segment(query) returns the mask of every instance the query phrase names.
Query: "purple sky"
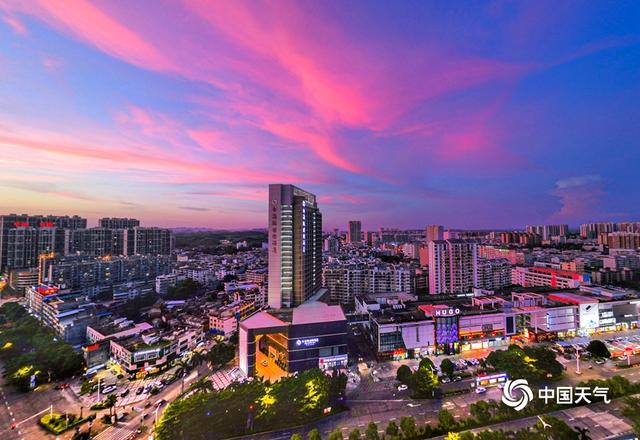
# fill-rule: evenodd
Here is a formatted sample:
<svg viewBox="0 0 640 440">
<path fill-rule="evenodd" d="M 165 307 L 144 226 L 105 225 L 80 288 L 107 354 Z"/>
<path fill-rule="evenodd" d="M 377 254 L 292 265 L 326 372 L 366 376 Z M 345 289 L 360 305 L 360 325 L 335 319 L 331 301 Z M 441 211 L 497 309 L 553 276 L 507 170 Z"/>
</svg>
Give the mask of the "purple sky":
<svg viewBox="0 0 640 440">
<path fill-rule="evenodd" d="M 456 228 L 520 227 L 533 223 L 639 219 L 640 211 L 640 2 L 522 2 L 222 1 L 50 2 L 0 1 L 0 212 L 79 214 L 94 219 L 101 216 L 135 216 L 148 225 L 226 228 L 265 227 L 267 183 L 294 183 L 319 195 L 326 228 L 345 227 L 348 219 L 361 219 L 366 230 L 382 226 L 419 227 L 435 222 Z"/>
</svg>

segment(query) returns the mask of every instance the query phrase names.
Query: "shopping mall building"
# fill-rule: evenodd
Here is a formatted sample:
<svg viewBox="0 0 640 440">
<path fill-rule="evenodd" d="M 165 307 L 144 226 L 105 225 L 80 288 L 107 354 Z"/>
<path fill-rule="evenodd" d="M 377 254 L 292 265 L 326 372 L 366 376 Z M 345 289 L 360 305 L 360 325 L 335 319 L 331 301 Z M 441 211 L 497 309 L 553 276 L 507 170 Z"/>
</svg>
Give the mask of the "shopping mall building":
<svg viewBox="0 0 640 440">
<path fill-rule="evenodd" d="M 340 306 L 331 306 L 321 302 L 314 301 L 305 303 L 293 309 L 270 310 L 257 313 L 240 323 L 239 340 L 240 369 L 248 376 L 260 376 L 266 379 L 275 380 L 285 375 L 314 368 L 326 369 L 347 366 L 347 339 L 348 329 L 347 320 Z"/>
<path fill-rule="evenodd" d="M 585 287 L 549 293 L 513 293 L 508 296 L 489 295 L 458 298 L 452 297 L 432 300 L 428 303 L 404 300 L 396 295 L 383 295 L 374 299 L 371 295 L 356 298 L 356 311 L 369 317 L 364 326 L 380 359 L 402 359 L 407 357 L 431 354 L 451 354 L 477 349 L 506 346 L 516 341 L 544 341 L 638 328 L 640 298 L 637 292 L 597 287 Z"/>
</svg>

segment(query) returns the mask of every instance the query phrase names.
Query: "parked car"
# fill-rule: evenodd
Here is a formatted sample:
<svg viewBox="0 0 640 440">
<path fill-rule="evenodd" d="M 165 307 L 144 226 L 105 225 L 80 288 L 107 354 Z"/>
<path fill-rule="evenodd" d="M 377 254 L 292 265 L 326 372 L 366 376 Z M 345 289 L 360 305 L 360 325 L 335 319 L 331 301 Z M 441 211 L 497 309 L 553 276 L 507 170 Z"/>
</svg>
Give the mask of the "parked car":
<svg viewBox="0 0 640 440">
<path fill-rule="evenodd" d="M 397 387 L 398 391 L 404 391 L 408 389 L 408 386 L 404 384 L 401 385 Z"/>
<path fill-rule="evenodd" d="M 453 379 L 454 382 L 457 382 L 462 380 L 462 377 L 460 376 L 454 376 Z"/>
<path fill-rule="evenodd" d="M 104 394 L 108 394 L 113 392 L 117 389 L 116 385 L 106 385 L 108 386 L 104 386 L 101 391 Z"/>
<path fill-rule="evenodd" d="M 136 391 L 136 395 L 139 395 L 143 393 L 144 392 L 144 388 L 143 387 L 139 387 Z"/>
<path fill-rule="evenodd" d="M 162 399 L 158 400 L 155 404 L 156 407 L 159 407 L 166 403 L 166 400 L 165 399 Z"/>
<path fill-rule="evenodd" d="M 451 381 L 452 380 L 448 377 L 446 376 L 441 378 L 441 383 L 450 383 Z"/>
<path fill-rule="evenodd" d="M 482 394 L 487 392 L 487 389 L 485 387 L 479 386 L 475 389 L 476 394 Z"/>
<path fill-rule="evenodd" d="M 604 363 L 607 362 L 603 359 L 599 358 L 594 360 L 595 364 L 600 365 L 606 364 Z"/>
<path fill-rule="evenodd" d="M 130 390 L 128 389 L 124 390 L 120 395 L 120 397 L 124 398 L 125 397 L 129 394 Z"/>
</svg>

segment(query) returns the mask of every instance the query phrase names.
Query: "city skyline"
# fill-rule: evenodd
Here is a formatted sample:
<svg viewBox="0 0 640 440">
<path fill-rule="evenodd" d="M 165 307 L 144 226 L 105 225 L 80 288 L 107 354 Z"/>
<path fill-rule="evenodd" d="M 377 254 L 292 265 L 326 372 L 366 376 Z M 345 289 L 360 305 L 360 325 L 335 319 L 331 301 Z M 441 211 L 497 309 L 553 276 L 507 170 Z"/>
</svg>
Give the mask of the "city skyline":
<svg viewBox="0 0 640 440">
<path fill-rule="evenodd" d="M 361 219 L 363 231 L 381 227 L 422 228 L 429 223 L 468 229 L 521 229 L 528 224 L 568 224 L 573 228 L 584 222 L 635 220 L 640 218 L 640 190 L 633 180 L 640 160 L 638 113 L 640 58 L 640 5 L 632 2 L 607 3 L 489 3 L 447 7 L 418 2 L 402 4 L 353 2 L 346 9 L 337 2 L 279 2 L 263 8 L 248 2 L 167 4 L 159 9 L 144 1 L 131 5 L 69 1 L 61 4 L 7 1 L 0 9 L 0 213 L 77 214 L 94 223 L 102 216 L 138 217 L 144 225 L 225 229 L 265 228 L 264 207 L 269 183 L 296 184 L 318 195 L 326 229 L 346 229 L 348 220 Z"/>
</svg>

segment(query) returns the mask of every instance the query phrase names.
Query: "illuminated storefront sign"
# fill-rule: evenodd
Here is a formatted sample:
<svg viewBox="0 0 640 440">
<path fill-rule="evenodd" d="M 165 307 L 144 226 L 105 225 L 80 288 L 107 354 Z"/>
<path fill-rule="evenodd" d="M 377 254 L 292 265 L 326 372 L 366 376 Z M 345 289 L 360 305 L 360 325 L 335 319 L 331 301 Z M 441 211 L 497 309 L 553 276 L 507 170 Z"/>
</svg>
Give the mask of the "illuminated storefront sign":
<svg viewBox="0 0 640 440">
<path fill-rule="evenodd" d="M 460 309 L 458 308 L 450 308 L 446 309 L 435 309 L 434 312 L 434 316 L 438 317 L 449 316 L 455 316 L 460 314 Z"/>
<path fill-rule="evenodd" d="M 311 347 L 317 345 L 319 342 L 319 338 L 314 338 L 299 339 L 295 342 L 297 346 Z"/>
</svg>

